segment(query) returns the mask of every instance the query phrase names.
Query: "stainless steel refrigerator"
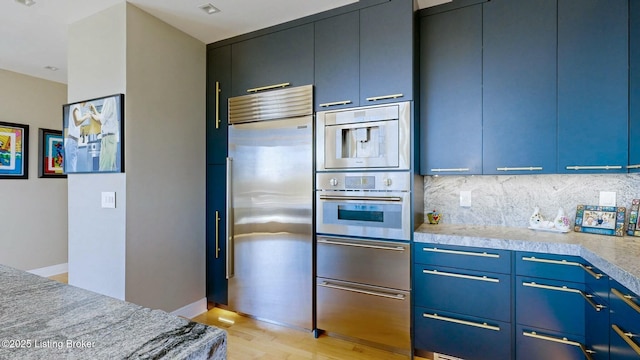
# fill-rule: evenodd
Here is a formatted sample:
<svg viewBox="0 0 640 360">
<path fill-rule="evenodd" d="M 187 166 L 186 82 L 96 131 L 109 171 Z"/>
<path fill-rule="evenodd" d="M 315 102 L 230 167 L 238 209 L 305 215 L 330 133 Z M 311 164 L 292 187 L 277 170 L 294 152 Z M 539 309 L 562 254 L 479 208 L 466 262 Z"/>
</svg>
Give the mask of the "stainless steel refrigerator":
<svg viewBox="0 0 640 360">
<path fill-rule="evenodd" d="M 312 329 L 312 283 L 313 141 L 313 103 L 312 86 L 308 85 L 237 97 L 229 99 L 229 142 L 227 165 L 227 274 L 229 290 L 229 309 L 258 318 L 299 328 Z"/>
</svg>

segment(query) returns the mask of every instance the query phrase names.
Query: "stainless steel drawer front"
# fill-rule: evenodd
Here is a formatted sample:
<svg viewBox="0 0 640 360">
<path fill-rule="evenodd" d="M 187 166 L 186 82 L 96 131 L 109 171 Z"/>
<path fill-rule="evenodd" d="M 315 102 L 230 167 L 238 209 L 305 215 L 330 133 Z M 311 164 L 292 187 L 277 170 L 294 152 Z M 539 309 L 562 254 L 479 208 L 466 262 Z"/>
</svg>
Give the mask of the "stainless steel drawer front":
<svg viewBox="0 0 640 360">
<path fill-rule="evenodd" d="M 410 245 L 405 243 L 382 241 L 372 241 L 356 239 L 319 236 L 317 240 L 317 275 L 324 278 L 337 279 L 386 287 L 406 290 L 410 289 Z"/>
</svg>

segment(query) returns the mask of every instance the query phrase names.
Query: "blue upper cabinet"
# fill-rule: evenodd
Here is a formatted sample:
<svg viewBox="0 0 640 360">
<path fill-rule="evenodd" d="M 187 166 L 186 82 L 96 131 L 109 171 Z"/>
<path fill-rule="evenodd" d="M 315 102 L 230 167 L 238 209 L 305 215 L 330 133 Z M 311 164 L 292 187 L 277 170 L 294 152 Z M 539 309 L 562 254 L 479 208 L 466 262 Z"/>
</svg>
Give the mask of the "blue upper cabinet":
<svg viewBox="0 0 640 360">
<path fill-rule="evenodd" d="M 457 9 L 425 16 L 420 19 L 420 144 L 421 174 L 426 175 L 449 174 L 482 174 L 482 4 Z"/>
<path fill-rule="evenodd" d="M 563 173 L 626 172 L 628 158 L 628 0 L 558 0 L 558 172 Z"/>
<path fill-rule="evenodd" d="M 630 27 L 629 32 L 630 36 L 629 41 L 629 82 L 630 80 L 629 89 L 630 93 L 629 98 L 629 164 L 628 168 L 629 172 L 636 172 L 640 171 L 640 1 L 630 1 L 629 10 L 630 8 L 629 21 Z"/>
<path fill-rule="evenodd" d="M 315 111 L 321 111 L 336 108 L 351 107 L 359 105 L 359 12 L 355 11 L 315 22 Z"/>
<path fill-rule="evenodd" d="M 207 97 L 206 119 L 207 143 L 207 164 L 225 164 L 227 153 L 227 130 L 228 126 L 227 109 L 227 100 L 231 92 L 231 47 L 229 45 L 209 50 L 207 56 L 207 87 L 206 91 Z"/>
<path fill-rule="evenodd" d="M 287 84 L 294 86 L 313 84 L 314 78 L 314 25 L 309 23 L 253 38 L 232 44 L 232 96 L 245 95 L 257 89 Z"/>
<path fill-rule="evenodd" d="M 413 0 L 390 0 L 385 3 L 360 10 L 360 105 L 373 105 L 379 103 L 413 100 L 414 40 Z"/>
<path fill-rule="evenodd" d="M 483 4 L 484 15 L 483 26 L 483 174 L 522 174 L 555 173 L 557 168 L 556 153 L 557 149 L 556 130 L 556 49 L 557 43 L 556 0 L 493 0 Z"/>
</svg>

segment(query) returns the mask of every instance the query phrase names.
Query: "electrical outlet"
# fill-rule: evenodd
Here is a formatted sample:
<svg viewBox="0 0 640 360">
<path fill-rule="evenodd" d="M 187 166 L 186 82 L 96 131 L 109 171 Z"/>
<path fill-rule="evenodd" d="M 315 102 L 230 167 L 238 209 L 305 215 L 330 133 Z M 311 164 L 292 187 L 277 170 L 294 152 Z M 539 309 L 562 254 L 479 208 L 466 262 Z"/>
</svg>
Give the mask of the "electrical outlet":
<svg viewBox="0 0 640 360">
<path fill-rule="evenodd" d="M 616 206 L 616 192 L 602 191 L 600 192 L 599 201 L 599 205 L 602 206 Z"/>
<path fill-rule="evenodd" d="M 471 191 L 461 191 L 460 194 L 460 206 L 463 207 L 471 207 Z"/>
</svg>

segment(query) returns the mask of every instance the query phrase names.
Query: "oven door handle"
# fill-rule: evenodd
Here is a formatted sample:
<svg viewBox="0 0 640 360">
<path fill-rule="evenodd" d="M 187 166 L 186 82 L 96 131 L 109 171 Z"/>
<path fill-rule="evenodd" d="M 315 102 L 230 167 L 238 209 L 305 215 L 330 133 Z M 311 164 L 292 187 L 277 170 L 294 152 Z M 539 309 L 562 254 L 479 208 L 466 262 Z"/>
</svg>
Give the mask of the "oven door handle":
<svg viewBox="0 0 640 360">
<path fill-rule="evenodd" d="M 322 238 L 317 240 L 318 243 L 332 245 L 336 245 L 356 247 L 366 248 L 371 249 L 386 250 L 403 252 L 408 249 L 403 246 L 393 246 L 373 245 L 357 243 L 346 242 L 338 241 L 327 239 Z"/>
<path fill-rule="evenodd" d="M 328 195 L 320 195 L 320 200 L 335 200 L 340 201 L 344 200 L 361 201 L 373 201 L 396 202 L 401 202 L 403 201 L 402 197 L 392 196 L 383 196 L 379 197 L 371 196 L 350 196 Z"/>
</svg>

